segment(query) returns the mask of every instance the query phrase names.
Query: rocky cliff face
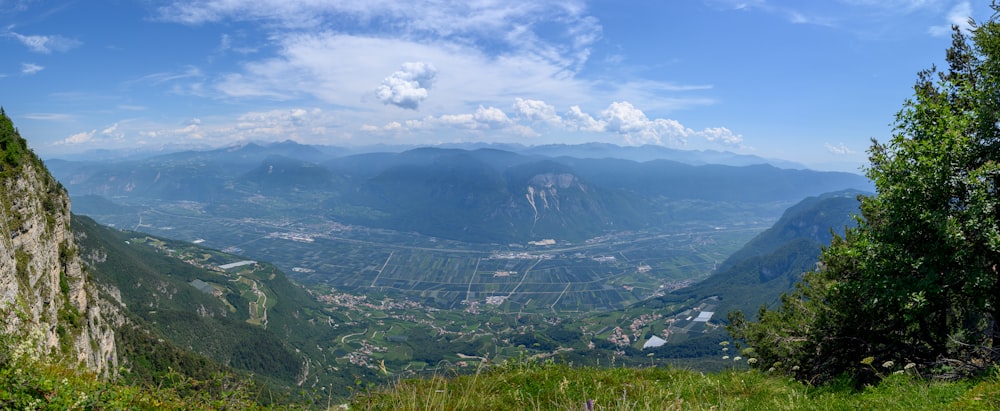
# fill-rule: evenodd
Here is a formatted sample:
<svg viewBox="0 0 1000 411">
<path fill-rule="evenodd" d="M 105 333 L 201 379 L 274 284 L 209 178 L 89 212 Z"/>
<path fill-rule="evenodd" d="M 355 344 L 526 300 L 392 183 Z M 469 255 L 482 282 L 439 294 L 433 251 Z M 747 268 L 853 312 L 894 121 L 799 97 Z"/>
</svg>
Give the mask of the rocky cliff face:
<svg viewBox="0 0 1000 411">
<path fill-rule="evenodd" d="M 70 226 L 70 200 L 64 189 L 48 172 L 40 160 L 29 149 L 5 113 L 0 108 L 0 332 L 31 339 L 41 353 L 67 359 L 85 366 L 102 374 L 113 372 L 117 367 L 114 329 L 121 316 L 112 304 L 99 299 L 97 289 L 90 281 L 79 257 Z"/>
</svg>

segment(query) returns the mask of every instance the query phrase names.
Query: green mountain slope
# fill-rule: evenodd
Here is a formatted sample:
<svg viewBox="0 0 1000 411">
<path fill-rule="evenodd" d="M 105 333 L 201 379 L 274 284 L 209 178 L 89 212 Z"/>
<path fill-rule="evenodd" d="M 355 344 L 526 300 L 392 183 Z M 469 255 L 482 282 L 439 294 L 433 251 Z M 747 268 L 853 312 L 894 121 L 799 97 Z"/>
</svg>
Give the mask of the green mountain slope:
<svg viewBox="0 0 1000 411">
<path fill-rule="evenodd" d="M 802 273 L 814 269 L 822 247 L 829 243 L 834 233 L 842 234 L 845 227 L 854 226 L 853 216 L 859 213 L 858 191 L 841 191 L 808 198 L 789 208 L 772 227 L 757 236 L 719 265 L 715 272 L 702 282 L 641 304 L 647 307 L 660 307 L 687 301 L 696 301 L 713 296 L 719 297 L 715 310 L 723 317 L 728 311 L 739 310 L 753 313 L 762 304 L 772 304 L 800 278 Z"/>
<path fill-rule="evenodd" d="M 256 262 L 229 268 L 225 264 L 240 261 L 237 257 L 185 243 L 159 239 L 141 233 L 115 230 L 99 225 L 89 218 L 79 216 L 73 219 L 74 232 L 79 241 L 81 253 L 93 268 L 96 283 L 116 291 L 135 322 L 176 346 L 205 356 L 222 365 L 251 374 L 280 392 L 289 392 L 306 384 L 349 386 L 356 375 L 366 375 L 362 369 L 343 374 L 323 372 L 330 364 L 316 343 L 329 335 L 330 321 L 337 317 L 329 315 L 305 289 L 290 282 L 283 273 L 270 264 Z M 135 336 L 142 344 L 150 344 L 139 330 Z"/>
</svg>

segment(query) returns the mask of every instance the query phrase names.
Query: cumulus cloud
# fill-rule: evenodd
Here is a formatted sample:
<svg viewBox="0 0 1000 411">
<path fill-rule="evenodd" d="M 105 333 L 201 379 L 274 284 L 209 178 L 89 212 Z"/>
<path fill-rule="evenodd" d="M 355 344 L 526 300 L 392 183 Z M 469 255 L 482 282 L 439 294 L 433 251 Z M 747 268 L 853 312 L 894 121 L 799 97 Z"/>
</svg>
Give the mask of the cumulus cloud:
<svg viewBox="0 0 1000 411">
<path fill-rule="evenodd" d="M 625 101 L 611 103 L 608 108 L 600 112 L 598 120 L 587 114 L 582 112 L 579 107 L 573 106 L 565 116 L 565 121 L 568 129 L 598 132 L 611 132 L 622 136 L 626 144 L 633 145 L 651 144 L 658 145 L 685 145 L 690 138 L 701 138 L 709 142 L 732 147 L 742 147 L 743 137 L 724 127 L 707 128 L 698 132 L 685 126 L 677 120 L 660 118 L 651 119 L 642 111 L 629 102 Z"/>
<path fill-rule="evenodd" d="M 853 154 L 856 152 L 849 148 L 843 143 L 839 143 L 835 145 L 830 143 L 826 143 L 825 146 L 826 150 L 833 154 L 840 155 L 844 155 Z"/>
<path fill-rule="evenodd" d="M 591 115 L 583 112 L 579 106 L 574 105 L 570 107 L 569 111 L 564 114 L 564 123 L 569 130 L 580 131 L 599 132 L 604 130 L 606 126 L 604 122 L 594 119 Z"/>
<path fill-rule="evenodd" d="M 82 44 L 80 41 L 56 35 L 51 36 L 35 35 L 23 35 L 9 30 L 6 35 L 17 40 L 27 47 L 30 51 L 43 54 L 50 54 L 53 52 L 65 52 Z"/>
<path fill-rule="evenodd" d="M 494 107 L 484 107 L 480 106 L 475 113 L 473 117 L 477 123 L 485 125 L 491 128 L 500 128 L 512 123 L 510 119 L 501 109 Z"/>
<path fill-rule="evenodd" d="M 403 123 L 393 122 L 381 127 L 368 124 L 361 127 L 361 132 L 378 133 L 414 130 L 430 131 L 445 128 L 477 132 L 485 130 L 501 131 L 519 136 L 532 137 L 540 135 L 531 125 L 545 124 L 554 129 L 576 132 L 608 133 L 620 136 L 627 145 L 653 144 L 658 145 L 685 145 L 689 139 L 699 138 L 709 143 L 730 147 L 743 148 L 743 136 L 725 127 L 711 127 L 699 131 L 686 127 L 677 120 L 660 118 L 649 118 L 643 111 L 626 101 L 613 102 L 595 118 L 576 105 L 560 115 L 552 105 L 540 100 L 516 98 L 510 114 L 494 106 L 480 106 L 474 113 L 447 114 L 410 120 Z"/>
<path fill-rule="evenodd" d="M 969 23 L 969 19 L 972 15 L 972 9 L 971 4 L 967 1 L 962 1 L 951 8 L 946 17 L 947 24 L 930 27 L 928 31 L 931 35 L 940 37 L 950 35 L 952 25 L 956 25 L 964 31 L 968 32 L 971 28 Z"/>
<path fill-rule="evenodd" d="M 521 118 L 535 122 L 543 122 L 557 125 L 562 123 L 562 119 L 557 113 L 555 107 L 540 100 L 516 98 L 513 107 L 515 115 Z"/>
<path fill-rule="evenodd" d="M 428 116 L 419 120 L 412 120 L 406 121 L 406 127 L 412 129 L 423 129 L 427 130 L 445 127 L 450 128 L 472 130 L 500 130 L 516 125 L 505 112 L 498 108 L 480 106 L 474 113 L 450 114 L 446 114 L 438 116 Z"/>
<path fill-rule="evenodd" d="M 384 79 L 381 84 L 376 90 L 376 97 L 386 105 L 391 104 L 402 108 L 415 110 L 422 101 L 428 97 L 428 91 L 437 73 L 436 69 L 431 63 L 417 62 L 408 62 L 403 64 L 400 70 L 393 73 Z"/>
<path fill-rule="evenodd" d="M 97 132 L 97 129 L 86 132 L 82 132 L 74 134 L 70 136 L 65 139 L 58 141 L 53 144 L 57 145 L 74 145 L 83 144 L 91 141 Z"/>
<path fill-rule="evenodd" d="M 36 64 L 30 63 L 22 63 L 21 73 L 27 75 L 32 75 L 42 71 L 44 67 Z"/>
<path fill-rule="evenodd" d="M 629 102 L 613 102 L 609 107 L 601 112 L 601 118 L 606 125 L 606 131 L 617 133 L 624 136 L 626 143 L 631 145 L 650 144 L 662 145 L 664 137 L 676 143 L 684 144 L 687 137 L 694 134 L 693 130 L 686 128 L 675 120 L 667 119 L 660 119 L 650 120 L 643 111 L 636 108 Z"/>
</svg>

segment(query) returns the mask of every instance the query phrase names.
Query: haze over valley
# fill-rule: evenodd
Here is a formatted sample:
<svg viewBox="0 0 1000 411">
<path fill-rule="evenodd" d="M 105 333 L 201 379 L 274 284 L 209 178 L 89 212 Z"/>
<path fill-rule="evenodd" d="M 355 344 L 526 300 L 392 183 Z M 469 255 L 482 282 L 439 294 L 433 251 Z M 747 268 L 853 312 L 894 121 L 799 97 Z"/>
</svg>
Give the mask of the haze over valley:
<svg viewBox="0 0 1000 411">
<path fill-rule="evenodd" d="M 867 180 L 854 174 L 780 169 L 765 163 L 747 166 L 695 165 L 660 159 L 641 162 L 610 158 L 580 158 L 517 153 L 492 149 L 417 149 L 395 153 L 367 153 L 340 157 L 322 153 L 333 149 L 282 143 L 267 146 L 249 145 L 204 152 L 184 152 L 135 160 L 88 162 L 50 161 L 51 170 L 70 190 L 77 211 L 111 226 L 179 239 L 277 264 L 290 276 L 307 284 L 322 283 L 347 292 L 394 292 L 446 309 L 484 309 L 515 312 L 606 310 L 620 308 L 706 276 L 744 242 L 772 224 L 785 208 L 804 197 L 848 188 L 867 189 Z M 621 148 L 603 147 L 610 155 Z M 688 160 L 700 163 L 697 152 Z"/>
</svg>

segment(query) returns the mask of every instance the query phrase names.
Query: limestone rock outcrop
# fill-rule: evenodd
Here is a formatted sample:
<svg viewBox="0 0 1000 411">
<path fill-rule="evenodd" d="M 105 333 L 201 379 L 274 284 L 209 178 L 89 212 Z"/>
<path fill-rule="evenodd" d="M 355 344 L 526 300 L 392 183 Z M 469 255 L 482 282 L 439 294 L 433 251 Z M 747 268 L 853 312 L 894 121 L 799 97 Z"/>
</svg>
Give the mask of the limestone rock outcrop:
<svg viewBox="0 0 1000 411">
<path fill-rule="evenodd" d="M 4 112 L 0 108 L 0 333 L 32 339 L 39 352 L 75 362 L 101 374 L 114 373 L 118 364 L 114 329 L 124 319 L 113 302 L 100 300 L 96 286 L 90 281 L 79 256 L 70 225 L 70 200 L 65 190 L 49 173 L 39 158 L 32 152 Z"/>
</svg>

